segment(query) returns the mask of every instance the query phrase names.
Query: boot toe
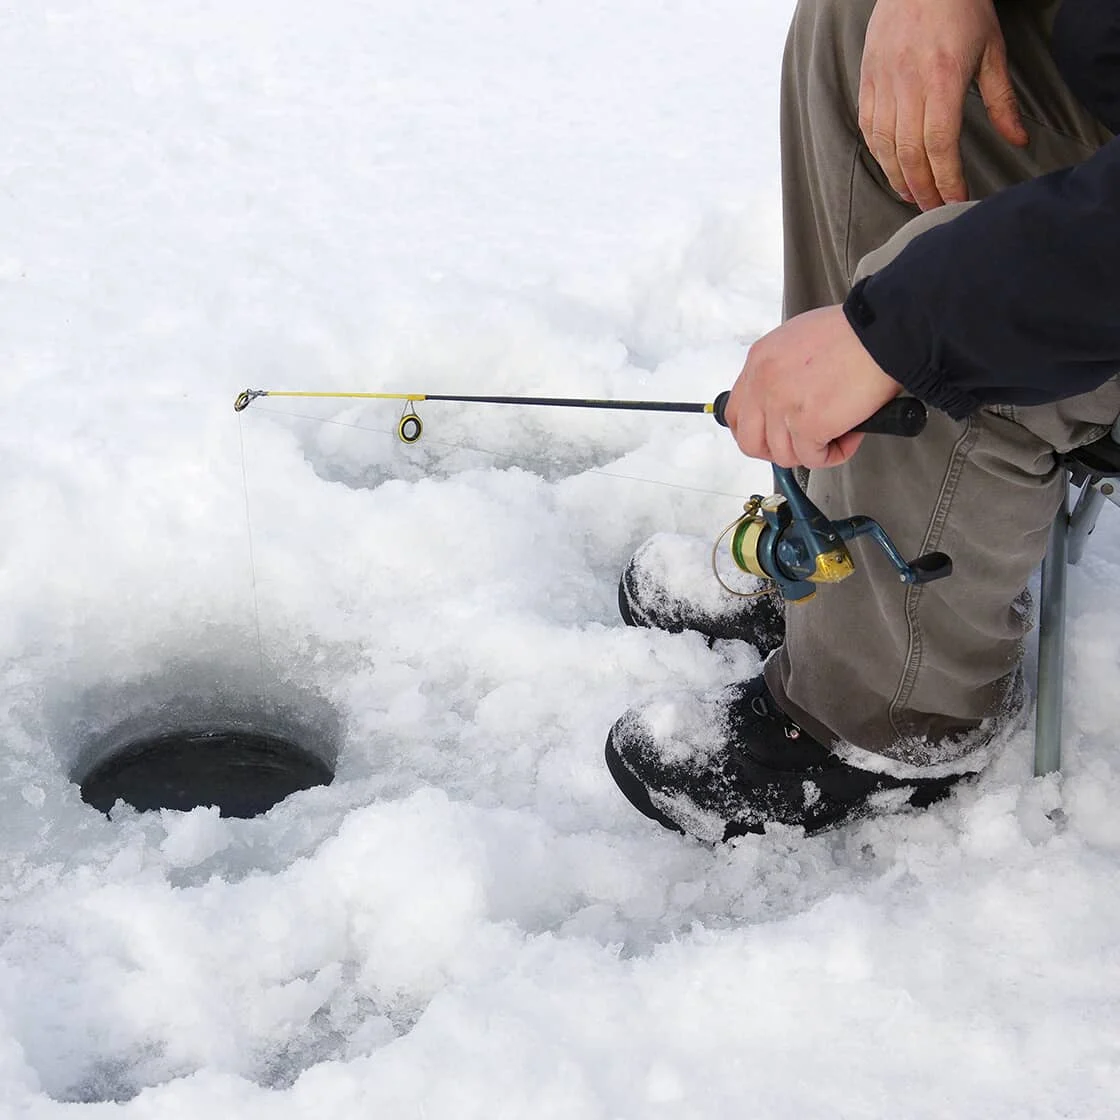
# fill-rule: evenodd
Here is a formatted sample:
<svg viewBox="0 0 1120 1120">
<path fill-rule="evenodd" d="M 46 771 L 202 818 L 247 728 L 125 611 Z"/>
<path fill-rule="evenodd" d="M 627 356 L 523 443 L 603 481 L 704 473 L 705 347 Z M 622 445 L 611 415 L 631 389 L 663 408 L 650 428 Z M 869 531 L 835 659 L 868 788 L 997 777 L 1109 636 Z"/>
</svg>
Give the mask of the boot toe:
<svg viewBox="0 0 1120 1120">
<path fill-rule="evenodd" d="M 760 676 L 707 694 L 683 693 L 628 711 L 613 725 L 606 744 L 606 765 L 622 792 L 641 813 L 665 827 L 711 842 L 763 831 L 768 823 L 798 826 L 811 833 L 875 812 L 927 805 L 950 791 L 957 776 L 906 780 L 850 765 L 804 732 L 779 710 Z"/>
<path fill-rule="evenodd" d="M 763 830 L 764 818 L 743 794 L 728 746 L 728 689 L 706 694 L 683 693 L 625 713 L 612 728 L 606 744 L 607 766 L 623 794 L 641 813 L 667 827 L 713 843 L 727 838 L 729 825 L 736 825 L 735 834 Z"/>
<path fill-rule="evenodd" d="M 720 586 L 711 569 L 711 544 L 701 538 L 679 534 L 659 533 L 650 538 L 637 550 L 621 574 L 618 591 L 619 613 L 627 625 L 659 629 L 674 633 L 696 631 L 711 639 L 743 640 L 755 646 L 764 657 L 781 644 L 784 634 L 784 615 L 780 597 L 770 583 L 741 572 L 727 575 L 746 593 L 745 597 L 733 595 Z"/>
</svg>

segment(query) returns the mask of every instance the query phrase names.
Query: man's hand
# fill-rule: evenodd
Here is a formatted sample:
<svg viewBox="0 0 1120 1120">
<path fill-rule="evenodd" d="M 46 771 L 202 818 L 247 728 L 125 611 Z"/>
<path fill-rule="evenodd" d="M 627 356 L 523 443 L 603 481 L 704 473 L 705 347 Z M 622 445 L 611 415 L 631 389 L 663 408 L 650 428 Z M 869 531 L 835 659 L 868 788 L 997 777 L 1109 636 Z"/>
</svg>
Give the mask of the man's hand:
<svg viewBox="0 0 1120 1120">
<path fill-rule="evenodd" d="M 782 467 L 802 465 L 811 468 L 835 466 L 852 457 L 864 436 L 850 431 L 902 391 L 900 385 L 886 374 L 867 353 L 848 323 L 841 307 L 837 305 L 800 314 L 758 340 L 751 348 L 744 367 L 732 389 L 724 416 L 744 454 L 769 460 Z"/>
<path fill-rule="evenodd" d="M 1013 145 L 1025 146 L 1028 142 L 1009 74 L 1004 41 L 992 0 L 877 0 L 868 26 L 862 62 L 859 95 L 859 126 L 868 145 L 896 193 L 926 211 L 944 203 L 968 200 L 959 147 L 965 94 L 974 76 L 995 130 Z"/>
</svg>

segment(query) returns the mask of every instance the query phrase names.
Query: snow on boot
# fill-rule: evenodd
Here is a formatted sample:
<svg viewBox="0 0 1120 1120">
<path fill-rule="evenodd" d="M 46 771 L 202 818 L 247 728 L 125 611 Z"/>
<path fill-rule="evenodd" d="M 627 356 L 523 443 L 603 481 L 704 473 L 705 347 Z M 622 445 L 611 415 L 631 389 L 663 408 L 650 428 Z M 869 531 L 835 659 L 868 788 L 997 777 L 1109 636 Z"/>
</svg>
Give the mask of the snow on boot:
<svg viewBox="0 0 1120 1120">
<path fill-rule="evenodd" d="M 606 744 L 606 763 L 619 788 L 637 809 L 663 826 L 715 843 L 748 833 L 761 833 L 769 822 L 803 827 L 811 833 L 877 811 L 887 811 L 909 805 L 921 808 L 946 795 L 961 775 L 909 778 L 857 768 L 821 745 L 779 710 L 761 676 L 705 694 L 681 694 L 626 713 L 614 724 Z"/>
<path fill-rule="evenodd" d="M 621 575 L 618 595 L 620 614 L 627 625 L 660 629 L 675 633 L 692 629 L 712 639 L 739 639 L 755 646 L 763 659 L 782 644 L 784 634 L 783 603 L 773 584 L 737 570 L 725 577 L 739 590 L 766 592 L 761 595 L 743 598 L 730 594 L 716 580 L 711 567 L 711 543 L 699 537 L 662 533 L 650 537 L 635 553 Z"/>
</svg>

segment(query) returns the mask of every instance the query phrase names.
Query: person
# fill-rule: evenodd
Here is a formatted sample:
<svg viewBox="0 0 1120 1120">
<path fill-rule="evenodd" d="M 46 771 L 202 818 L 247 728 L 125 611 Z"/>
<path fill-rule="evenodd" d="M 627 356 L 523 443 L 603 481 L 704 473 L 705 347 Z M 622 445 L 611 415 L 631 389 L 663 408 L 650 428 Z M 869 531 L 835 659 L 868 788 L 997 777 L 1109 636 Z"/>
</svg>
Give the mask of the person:
<svg viewBox="0 0 1120 1120">
<path fill-rule="evenodd" d="M 779 822 L 813 831 L 874 811 L 929 804 L 986 763 L 1025 707 L 1020 659 L 1031 620 L 1025 588 L 1043 553 L 1065 480 L 1057 455 L 1105 435 L 1120 414 L 1120 146 L 1120 3 L 1099 0 L 800 0 L 789 32 L 782 73 L 782 178 L 785 247 L 784 322 L 752 346 L 727 404 L 726 417 L 742 452 L 787 467 L 809 468 L 808 495 L 831 518 L 863 513 L 880 521 L 907 557 L 939 549 L 954 558 L 953 576 L 927 585 L 902 585 L 874 546 L 855 541 L 856 574 L 779 614 L 769 597 L 715 603 L 674 587 L 682 542 L 658 537 L 639 550 L 621 577 L 620 604 L 626 622 L 751 640 L 767 658 L 760 676 L 711 693 L 673 696 L 628 712 L 612 727 L 605 751 L 611 774 L 633 805 L 660 824 L 716 842 Z M 900 392 L 929 404 L 931 421 L 919 439 L 864 438 L 850 430 Z"/>
</svg>

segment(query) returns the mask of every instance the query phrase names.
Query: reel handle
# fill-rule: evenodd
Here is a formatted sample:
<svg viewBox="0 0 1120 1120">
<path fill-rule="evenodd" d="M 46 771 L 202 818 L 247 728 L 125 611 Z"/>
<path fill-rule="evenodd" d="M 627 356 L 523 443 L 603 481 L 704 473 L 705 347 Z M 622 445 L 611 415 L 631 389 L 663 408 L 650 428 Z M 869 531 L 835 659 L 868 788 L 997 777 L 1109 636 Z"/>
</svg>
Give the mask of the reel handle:
<svg viewBox="0 0 1120 1120">
<path fill-rule="evenodd" d="M 915 398 L 900 397 L 885 404 L 867 419 L 851 430 L 862 433 L 915 437 L 921 433 L 927 421 L 927 411 L 923 402 Z M 725 390 L 716 397 L 712 409 L 714 417 L 721 426 L 728 427 L 725 414 L 730 391 Z"/>
</svg>

